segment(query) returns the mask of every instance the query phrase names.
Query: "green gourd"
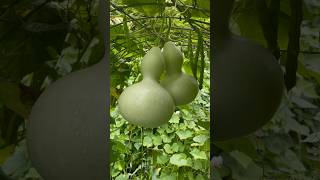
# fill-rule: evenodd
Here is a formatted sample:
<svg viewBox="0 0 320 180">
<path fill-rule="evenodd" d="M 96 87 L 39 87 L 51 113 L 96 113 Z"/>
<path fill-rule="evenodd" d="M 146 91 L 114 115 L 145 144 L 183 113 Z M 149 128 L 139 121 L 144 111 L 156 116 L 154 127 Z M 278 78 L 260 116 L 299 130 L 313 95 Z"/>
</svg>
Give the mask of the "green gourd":
<svg viewBox="0 0 320 180">
<path fill-rule="evenodd" d="M 120 113 L 127 121 L 133 124 L 148 128 L 154 128 L 164 124 L 168 122 L 172 115 L 174 111 L 175 107 L 173 100 L 170 95 L 159 83 L 160 76 L 163 72 L 165 67 L 163 58 L 161 54 L 160 48 L 154 47 L 145 55 L 142 61 L 141 66 L 141 71 L 143 76 L 143 80 L 126 88 L 121 94 L 118 101 L 118 105 Z"/>
<path fill-rule="evenodd" d="M 162 53 L 165 61 L 166 67 L 166 75 L 162 82 L 161 83 L 164 88 L 170 93 L 173 98 L 176 105 L 182 105 L 187 104 L 194 100 L 198 93 L 199 89 L 198 84 L 195 78 L 182 72 L 183 56 L 182 52 L 177 48 L 173 42 L 168 42 L 164 45 Z"/>
<path fill-rule="evenodd" d="M 33 165 L 45 180 L 103 180 L 108 179 L 109 175 L 108 166 L 108 141 L 107 137 L 108 117 L 107 101 L 108 93 L 108 71 L 107 73 L 108 62 L 105 56 L 100 62 L 90 67 L 70 74 L 58 80 L 51 85 L 43 92 L 34 105 L 27 123 L 27 146 L 29 155 Z M 101 13 L 106 11 L 104 1 L 100 1 Z M 102 24 L 105 18 L 100 18 Z M 106 25 L 99 25 L 104 29 Z"/>
<path fill-rule="evenodd" d="M 213 128 L 212 141 L 226 140 L 246 135 L 259 129 L 270 120 L 276 111 L 281 101 L 284 86 L 283 79 L 283 74 L 279 64 L 271 52 L 259 45 L 241 37 L 232 34 L 229 28 L 229 20 L 233 5 L 233 0 L 227 0 L 223 1 L 217 0 L 213 0 L 213 24 L 214 28 L 213 57 L 213 68 L 212 81 L 213 89 L 212 100 L 213 112 L 212 114 Z"/>
</svg>

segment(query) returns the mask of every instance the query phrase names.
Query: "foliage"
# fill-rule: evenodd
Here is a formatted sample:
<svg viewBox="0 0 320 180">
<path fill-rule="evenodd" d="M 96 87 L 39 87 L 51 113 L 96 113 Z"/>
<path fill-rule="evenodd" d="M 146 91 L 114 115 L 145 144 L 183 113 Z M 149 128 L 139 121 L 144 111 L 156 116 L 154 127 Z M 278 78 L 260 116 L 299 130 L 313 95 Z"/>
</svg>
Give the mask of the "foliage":
<svg viewBox="0 0 320 180">
<path fill-rule="evenodd" d="M 209 15 L 204 17 L 209 10 L 203 9 L 204 13 L 202 16 L 199 6 L 193 6 L 187 1 L 177 1 L 177 3 L 166 1 L 111 1 L 110 35 L 112 60 L 111 73 L 111 115 L 112 121 L 110 129 L 110 137 L 112 144 L 112 154 L 111 175 L 116 179 L 208 179 L 210 143 L 209 138 L 209 110 L 210 106 L 209 83 L 210 74 L 209 69 Z M 203 87 L 195 101 L 188 105 L 177 107 L 175 112 L 169 123 L 158 128 L 152 129 L 145 129 L 127 123 L 119 114 L 116 101 L 124 88 L 142 79 L 139 69 L 141 59 L 150 48 L 154 46 L 162 47 L 165 42 L 170 40 L 180 46 L 185 56 L 184 71 L 195 76 Z M 198 1 L 204 3 L 209 1 Z"/>
<path fill-rule="evenodd" d="M 130 176 L 137 178 L 145 171 L 150 178 L 160 173 L 160 179 L 176 179 L 177 175 L 180 179 L 206 179 L 208 170 L 209 94 L 209 28 L 207 15 L 208 1 L 204 1 L 182 0 L 176 4 L 171 1 L 134 1 L 112 1 L 119 9 L 111 6 L 111 25 L 110 29 L 111 53 L 111 116 L 113 155 L 112 174 L 117 180 L 126 179 Z M 0 4 L 0 115 L 0 179 L 4 177 L 4 173 L 15 179 L 39 180 L 39 176 L 31 165 L 26 153 L 24 137 L 25 133 L 25 121 L 32 105 L 44 88 L 57 79 L 73 71 L 87 67 L 100 60 L 103 54 L 102 38 L 98 35 L 97 16 L 97 0 L 38 0 L 34 1 L 22 0 L 2 0 Z M 319 147 L 320 140 L 319 85 L 320 81 L 319 56 L 319 13 L 320 5 L 318 1 L 304 0 L 304 18 L 301 29 L 300 49 L 297 74 L 298 78 L 297 85 L 284 96 L 282 104 L 272 121 L 262 129 L 249 136 L 221 143 L 215 143 L 213 150 L 216 156 L 222 156 L 223 166 L 212 168 L 211 176 L 215 179 L 255 180 L 260 179 L 293 179 L 314 180 L 320 177 Z M 184 71 L 194 75 L 201 81 L 201 72 L 203 72 L 203 87 L 198 97 L 192 104 L 178 108 L 168 125 L 150 131 L 127 124 L 117 112 L 116 99 L 124 88 L 141 79 L 138 68 L 139 61 L 150 47 L 162 45 L 168 38 L 181 46 L 185 56 Z M 254 0 L 237 1 L 231 24 L 233 31 L 261 44 L 267 46 L 266 40 L 259 22 Z M 283 0 L 280 7 L 278 41 L 281 52 L 280 62 L 284 65 L 286 60 L 290 12 L 289 0 Z M 198 42 L 203 39 L 203 50 L 198 49 Z M 205 69 L 201 64 L 202 50 L 204 55 Z M 144 2 L 146 7 L 139 8 Z M 195 67 L 195 58 L 199 61 Z M 187 177 L 180 177 L 183 173 Z"/>
<path fill-rule="evenodd" d="M 43 90 L 52 82 L 59 78 L 79 69 L 87 67 L 95 63 L 101 59 L 104 52 L 102 39 L 99 34 L 97 21 L 98 7 L 98 0 L 72 0 L 64 1 L 38 0 L 34 1 L 24 0 L 19 0 L 13 1 L 5 0 L 0 2 L 0 46 L 1 50 L 0 55 L 0 144 L 0 161 L 1 165 L 0 174 L 0 179 L 8 178 L 3 175 L 4 173 L 14 179 L 39 179 L 39 176 L 31 164 L 26 152 L 25 141 L 25 123 L 28 119 L 28 115 L 32 105 Z"/>
<path fill-rule="evenodd" d="M 271 122 L 255 133 L 246 137 L 236 139 L 225 142 L 216 142 L 213 151 L 223 159 L 223 163 L 217 166 L 212 169 L 213 176 L 216 179 L 258 180 L 256 179 L 295 179 L 312 180 L 320 178 L 319 143 L 320 143 L 319 134 L 320 130 L 319 113 L 319 104 L 320 84 L 319 77 L 320 73 L 319 64 L 319 37 L 318 30 L 320 26 L 319 21 L 320 4 L 313 1 L 303 1 L 304 17 L 301 28 L 300 49 L 298 61 L 297 80 L 296 86 L 285 94 L 281 105 Z M 236 33 L 240 34 L 267 47 L 267 42 L 258 18 L 260 13 L 255 6 L 255 1 L 249 0 L 243 0 L 236 3 L 232 18 L 232 30 Z M 279 25 L 278 37 L 277 41 L 280 48 L 280 63 L 285 66 L 288 51 L 290 15 L 290 0 L 285 0 L 280 2 Z"/>
</svg>

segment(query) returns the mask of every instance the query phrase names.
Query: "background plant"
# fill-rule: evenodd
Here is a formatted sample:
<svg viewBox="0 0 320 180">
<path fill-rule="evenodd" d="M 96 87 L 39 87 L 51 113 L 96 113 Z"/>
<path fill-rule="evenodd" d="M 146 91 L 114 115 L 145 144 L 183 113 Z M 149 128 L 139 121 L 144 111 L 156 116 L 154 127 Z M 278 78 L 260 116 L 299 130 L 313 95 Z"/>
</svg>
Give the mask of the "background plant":
<svg viewBox="0 0 320 180">
<path fill-rule="evenodd" d="M 103 54 L 102 40 L 99 35 L 97 23 L 97 0 L 13 0 L 1 0 L 0 5 L 0 145 L 0 180 L 6 174 L 13 179 L 34 180 L 40 179 L 38 174 L 32 167 L 25 151 L 25 124 L 31 106 L 39 95 L 51 82 L 76 70 L 90 66 L 100 60 Z M 285 95 L 280 109 L 272 121 L 261 130 L 250 136 L 233 141 L 217 144 L 214 148 L 215 154 L 223 157 L 223 166 L 213 170 L 213 179 L 242 179 L 246 180 L 269 179 L 299 179 L 313 180 L 319 179 L 319 139 L 320 124 L 319 103 L 319 50 L 319 12 L 320 2 L 311 0 L 304 0 L 302 5 L 304 13 L 300 35 L 291 35 L 295 38 L 300 38 L 297 71 L 298 80 L 295 87 Z M 148 30 L 141 30 L 142 26 L 111 6 L 112 14 L 120 18 L 112 24 L 113 44 L 113 84 L 111 89 L 113 102 L 111 113 L 114 127 L 120 127 L 112 133 L 120 137 L 118 141 L 113 141 L 115 149 L 113 173 L 116 178 L 121 179 L 133 174 L 135 169 L 139 169 L 133 176 L 139 177 L 138 173 L 146 171 L 148 167 L 156 171 L 147 174 L 157 174 L 157 170 L 163 170 L 166 165 L 178 170 L 178 165 L 171 164 L 166 157 L 159 156 L 159 161 L 165 164 L 159 164 L 151 159 L 154 150 L 161 133 L 168 136 L 167 142 L 161 138 L 163 144 L 157 146 L 163 148 L 164 144 L 169 144 L 172 152 L 167 155 L 185 153 L 195 165 L 198 160 L 186 149 L 177 153 L 178 142 L 186 143 L 188 148 L 196 148 L 205 152 L 206 145 L 191 146 L 192 143 L 199 144 L 208 138 L 206 134 L 195 139 L 198 134 L 183 140 L 172 130 L 185 128 L 194 133 L 196 128 L 208 127 L 208 115 L 207 107 L 209 100 L 207 88 L 209 71 L 204 71 L 203 90 L 195 102 L 188 106 L 179 108 L 168 126 L 161 128 L 150 135 L 152 142 L 146 137 L 145 147 L 141 145 L 141 140 L 136 138 L 140 150 L 134 150 L 134 143 L 128 143 L 127 136 L 136 129 L 132 136 L 141 137 L 141 130 L 126 124 L 116 112 L 116 98 L 124 87 L 140 79 L 137 64 L 149 47 L 162 44 L 160 39 Z M 272 49 L 285 69 L 287 56 L 291 13 L 289 0 L 282 0 L 278 12 L 275 4 L 270 10 L 273 16 L 261 16 L 260 12 L 266 12 L 257 9 L 255 0 L 238 0 L 236 4 L 231 24 L 233 31 Z M 174 13 L 171 23 L 184 29 L 170 28 L 171 39 L 181 46 L 185 56 L 186 64 L 183 69 L 192 74 L 189 62 L 195 56 L 200 36 L 186 20 L 189 16 L 184 14 L 170 1 L 166 1 L 164 13 L 172 9 Z M 157 20 L 154 27 L 163 27 L 165 31 L 153 30 L 161 33 L 165 39 L 170 18 L 149 18 L 160 16 L 162 11 L 156 15 L 146 14 L 141 10 L 134 8 L 130 2 L 114 1 L 112 2 L 134 18 L 138 19 L 148 27 L 153 27 L 152 22 Z M 207 23 L 197 22 L 210 22 L 199 10 L 208 5 L 195 5 L 194 1 L 178 1 L 179 7 L 183 6 L 187 12 L 191 12 L 195 25 L 199 29 L 204 40 L 205 70 L 209 62 L 207 54 L 209 29 Z M 266 35 L 272 39 L 267 41 L 260 22 L 275 16 L 279 20 L 278 35 Z M 137 154 L 131 158 L 143 155 L 144 159 L 131 165 L 123 166 L 124 160 L 128 160 L 128 151 L 131 144 L 132 152 Z M 129 34 L 135 31 L 132 24 L 139 29 L 140 38 L 134 35 L 124 36 L 124 18 L 127 23 Z M 206 178 L 205 169 L 195 170 L 190 171 L 193 175 L 199 172 L 204 179 Z M 201 62 L 200 57 L 196 75 L 200 82 Z M 190 33 L 194 56 L 189 56 Z M 191 169 L 187 166 L 181 166 L 181 172 Z M 138 39 L 129 44 L 125 38 Z M 277 1 L 266 0 L 268 7 L 273 3 Z M 158 25 L 168 19 L 165 26 Z M 274 38 L 278 41 L 278 48 L 274 44 Z M 179 127 L 178 122 L 189 127 Z M 152 132 L 144 131 L 144 137 Z M 162 1 L 147 1 L 154 4 Z M 188 137 L 188 133 L 184 133 L 181 137 Z M 128 46 L 129 53 L 123 49 Z M 194 119 L 199 122 L 192 123 Z M 207 132 L 203 130 L 199 134 Z"/>
<path fill-rule="evenodd" d="M 208 179 L 209 169 L 209 153 L 210 149 L 209 140 L 209 110 L 210 106 L 209 99 L 209 31 L 209 11 L 208 7 L 209 1 L 200 1 L 198 5 L 185 1 L 130 1 L 111 1 L 110 35 L 112 60 L 111 73 L 111 116 L 112 120 L 110 137 L 112 144 L 112 155 L 114 159 L 111 165 L 112 177 L 118 179 Z M 180 46 L 185 56 L 185 61 L 183 67 L 184 71 L 196 77 L 202 89 L 195 101 L 188 105 L 177 107 L 175 112 L 169 123 L 158 128 L 152 129 L 145 129 L 129 124 L 119 115 L 116 101 L 124 88 L 142 79 L 139 69 L 141 60 L 147 51 L 154 46 L 161 46 L 169 40 Z"/>
<path fill-rule="evenodd" d="M 249 136 L 221 143 L 216 143 L 214 148 L 215 154 L 223 158 L 223 164 L 212 169 L 214 179 L 235 179 L 239 180 L 276 179 L 296 179 L 313 180 L 320 179 L 319 168 L 320 168 L 319 153 L 320 131 L 319 114 L 319 85 L 320 81 L 319 56 L 319 21 L 320 3 L 316 1 L 294 1 L 286 0 L 282 1 L 270 0 L 244 0 L 236 2 L 233 13 L 231 25 L 234 32 L 250 39 L 270 49 L 279 60 L 285 72 L 285 78 L 287 91 L 283 98 L 282 104 L 272 120 L 260 130 Z"/>
</svg>

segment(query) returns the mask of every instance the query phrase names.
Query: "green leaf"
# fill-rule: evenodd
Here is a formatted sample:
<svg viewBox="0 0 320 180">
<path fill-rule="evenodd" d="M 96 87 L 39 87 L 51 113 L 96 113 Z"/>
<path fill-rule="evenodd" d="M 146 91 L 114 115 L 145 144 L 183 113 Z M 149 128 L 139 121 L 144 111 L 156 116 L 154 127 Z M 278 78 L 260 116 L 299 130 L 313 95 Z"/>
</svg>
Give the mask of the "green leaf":
<svg viewBox="0 0 320 180">
<path fill-rule="evenodd" d="M 199 136 L 195 136 L 193 139 L 193 141 L 194 141 L 200 144 L 204 144 L 209 138 L 208 135 L 197 135 Z"/>
<path fill-rule="evenodd" d="M 231 153 L 230 151 L 230 156 L 237 160 L 239 164 L 241 164 L 245 169 L 253 162 L 251 158 L 245 154 L 239 151 L 232 151 Z"/>
<path fill-rule="evenodd" d="M 161 136 L 155 135 L 152 136 L 153 143 L 156 147 L 157 146 L 162 144 L 162 140 Z"/>
<path fill-rule="evenodd" d="M 211 179 L 216 180 L 222 180 L 222 178 L 220 174 L 220 173 L 217 168 L 211 167 L 210 170 L 210 175 Z"/>
<path fill-rule="evenodd" d="M 193 161 L 193 166 L 191 167 L 195 170 L 200 170 L 204 169 L 203 160 L 200 160 L 196 159 Z"/>
<path fill-rule="evenodd" d="M 125 163 L 122 159 L 121 161 L 116 161 L 113 166 L 113 168 L 118 170 L 121 171 L 125 168 Z"/>
<path fill-rule="evenodd" d="M 201 151 L 198 149 L 194 148 L 190 153 L 194 158 L 195 159 L 200 159 L 207 160 L 207 157 L 206 152 L 202 151 Z"/>
<path fill-rule="evenodd" d="M 258 180 L 263 179 L 263 170 L 256 164 L 253 161 L 247 165 L 247 168 L 244 168 L 244 165 L 241 165 L 239 161 L 241 158 L 237 160 L 233 158 L 230 159 L 230 158 L 226 156 L 224 159 L 224 163 L 232 170 L 232 178 L 238 180 Z M 247 158 L 243 158 L 245 159 Z M 246 161 L 248 160 L 244 160 Z"/>
<path fill-rule="evenodd" d="M 310 134 L 307 138 L 304 139 L 303 142 L 313 143 L 320 142 L 320 132 L 318 132 Z"/>
<path fill-rule="evenodd" d="M 292 140 L 290 136 L 286 135 L 278 134 L 274 134 L 265 138 L 264 142 L 268 150 L 273 153 L 280 155 L 281 153 L 286 151 L 286 150 L 290 148 L 294 145 Z"/>
<path fill-rule="evenodd" d="M 320 121 L 320 112 L 318 112 L 314 117 L 315 120 Z"/>
<path fill-rule="evenodd" d="M 188 130 L 185 131 L 181 130 L 179 131 L 176 132 L 176 133 L 179 137 L 181 140 L 187 139 L 191 137 L 192 137 L 193 133 L 192 131 Z"/>
<path fill-rule="evenodd" d="M 160 164 L 164 164 L 168 162 L 169 160 L 169 158 L 167 154 L 164 153 L 157 156 L 157 163 Z"/>
<path fill-rule="evenodd" d="M 166 153 L 171 154 L 173 153 L 171 146 L 169 144 L 165 144 L 164 147 L 163 147 Z"/>
<path fill-rule="evenodd" d="M 179 153 L 181 154 L 173 154 L 170 158 L 170 163 L 179 167 L 186 166 L 190 167 L 192 166 L 192 162 L 191 158 L 187 158 L 187 155 L 183 153 Z"/>
<path fill-rule="evenodd" d="M 142 145 L 141 143 L 134 143 L 134 146 L 138 151 Z"/>
<path fill-rule="evenodd" d="M 252 142 L 249 138 L 245 137 L 240 137 L 242 138 L 237 138 L 229 140 L 222 142 L 214 142 L 215 145 L 222 149 L 226 152 L 230 152 L 236 150 L 238 150 L 244 153 L 249 154 L 250 154 L 251 157 L 258 157 L 257 151 L 256 150 Z"/>
<path fill-rule="evenodd" d="M 280 156 L 275 158 L 275 162 L 279 165 L 283 165 L 292 169 L 299 172 L 303 172 L 307 170 L 301 161 L 298 157 L 293 151 L 288 149 L 284 154 L 285 155 Z"/>
<path fill-rule="evenodd" d="M 143 146 L 149 147 L 153 146 L 153 141 L 151 137 L 147 136 L 146 135 L 143 139 Z"/>
<path fill-rule="evenodd" d="M 249 9 L 251 10 L 244 11 L 238 14 L 237 18 L 235 19 L 240 29 L 241 33 L 241 35 L 251 40 L 258 42 L 259 44 L 266 45 L 266 44 L 262 31 L 259 21 L 257 11 L 255 7 L 255 1 L 243 1 L 242 0 L 241 5 L 243 9 Z"/>
<path fill-rule="evenodd" d="M 126 146 L 120 141 L 112 140 L 111 143 L 112 147 L 111 145 L 113 151 L 120 153 L 123 153 L 124 154 L 128 152 L 128 150 Z"/>
<path fill-rule="evenodd" d="M 177 143 L 173 143 L 171 147 L 173 152 L 178 152 L 180 148 L 181 145 L 182 147 L 182 145 Z"/>
<path fill-rule="evenodd" d="M 292 118 L 288 117 L 285 119 L 284 120 L 285 125 L 284 127 L 287 133 L 288 132 L 291 130 L 299 133 L 300 134 L 305 135 L 309 135 L 309 128 L 306 126 L 299 123 L 299 122 Z"/>
<path fill-rule="evenodd" d="M 315 86 L 315 84 L 302 78 L 299 78 L 297 81 L 297 83 L 295 88 L 293 88 L 293 90 L 297 95 L 302 96 L 302 95 L 309 98 L 319 98 L 319 96 L 316 91 Z"/>
<path fill-rule="evenodd" d="M 128 180 L 129 179 L 129 175 L 127 174 L 123 175 L 125 174 L 122 174 L 118 176 L 114 179 L 117 180 Z"/>
<path fill-rule="evenodd" d="M 8 157 L 10 157 L 10 155 L 12 155 L 14 148 L 14 147 L 15 146 L 11 145 L 9 146 L 8 146 L 4 148 L 0 149 L 0 164 L 3 164 Z"/>
<path fill-rule="evenodd" d="M 300 107 L 303 108 L 309 109 L 313 109 L 317 108 L 317 106 L 311 103 L 304 99 L 299 97 L 293 96 L 291 100 Z"/>
<path fill-rule="evenodd" d="M 6 160 L 2 166 L 2 168 L 5 174 L 11 175 L 12 178 L 16 179 L 20 177 L 27 172 L 31 165 L 28 159 L 27 154 L 26 143 L 24 139 L 15 149 L 15 151 L 13 155 Z"/>
<path fill-rule="evenodd" d="M 161 134 L 161 137 L 164 143 L 171 143 L 173 138 L 174 138 L 174 136 L 170 136 L 170 137 L 166 134 Z"/>
<path fill-rule="evenodd" d="M 158 180 L 175 180 L 178 178 L 174 175 L 169 175 L 165 174 L 167 175 L 161 175 L 160 179 Z"/>
<path fill-rule="evenodd" d="M 18 84 L 4 81 L 0 81 L 0 100 L 10 109 L 21 116 L 21 117 L 26 118 L 28 117 L 29 111 L 26 107 L 22 102 L 20 98 L 20 89 Z"/>
<path fill-rule="evenodd" d="M 41 177 L 35 168 L 30 168 L 28 172 L 26 173 L 25 178 L 28 179 L 41 179 Z"/>
<path fill-rule="evenodd" d="M 178 113 L 174 113 L 169 121 L 171 123 L 179 123 L 180 121 L 180 119 L 178 115 L 176 114 Z"/>
</svg>

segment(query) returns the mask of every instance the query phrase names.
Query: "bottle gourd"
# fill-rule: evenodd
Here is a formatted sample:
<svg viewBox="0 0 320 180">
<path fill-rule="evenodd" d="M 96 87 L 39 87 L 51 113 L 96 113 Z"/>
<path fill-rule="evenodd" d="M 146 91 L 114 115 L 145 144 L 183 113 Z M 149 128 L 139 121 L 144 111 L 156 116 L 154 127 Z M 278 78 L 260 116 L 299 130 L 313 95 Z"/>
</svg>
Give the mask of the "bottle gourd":
<svg viewBox="0 0 320 180">
<path fill-rule="evenodd" d="M 108 148 L 107 129 L 108 125 L 107 120 L 107 111 L 108 75 L 107 70 L 108 62 L 105 56 L 100 62 L 88 68 L 70 74 L 55 82 L 51 85 L 43 92 L 34 105 L 27 124 L 27 146 L 29 155 L 33 165 L 45 180 L 103 180 L 108 179 L 109 175 L 108 166 Z M 100 1 L 101 13 L 106 11 L 106 7 L 104 1 Z M 105 24 L 99 26 L 105 31 Z M 104 21 L 107 18 L 99 18 Z"/>
<path fill-rule="evenodd" d="M 222 0 L 213 0 L 213 23 L 214 35 L 213 48 L 214 54 L 213 63 L 213 95 L 212 93 L 213 109 L 212 117 L 213 123 L 213 134 L 212 141 L 224 140 L 249 134 L 257 130 L 270 120 L 277 109 L 281 101 L 283 89 L 283 74 L 279 64 L 271 53 L 263 47 L 231 33 L 229 29 L 229 21 L 234 1 L 230 0 L 220 1 Z"/>
<path fill-rule="evenodd" d="M 168 122 L 174 112 L 175 106 L 174 102 L 172 98 L 168 92 L 160 85 L 159 81 L 160 77 L 164 70 L 165 66 L 163 58 L 161 54 L 160 48 L 154 46 L 144 57 L 141 64 L 141 71 L 143 76 L 143 80 L 126 88 L 121 94 L 118 100 L 118 105 L 120 114 L 129 122 L 133 124 L 148 128 L 154 128 L 164 124 Z"/>
<path fill-rule="evenodd" d="M 164 88 L 168 91 L 173 98 L 176 106 L 181 105 L 187 104 L 194 100 L 197 94 L 199 89 L 198 84 L 195 78 L 182 72 L 181 70 L 183 62 L 183 55 L 181 51 L 177 48 L 173 42 L 168 42 L 164 45 L 162 53 L 165 61 L 166 67 L 166 76 L 162 82 L 161 83 Z"/>
</svg>

